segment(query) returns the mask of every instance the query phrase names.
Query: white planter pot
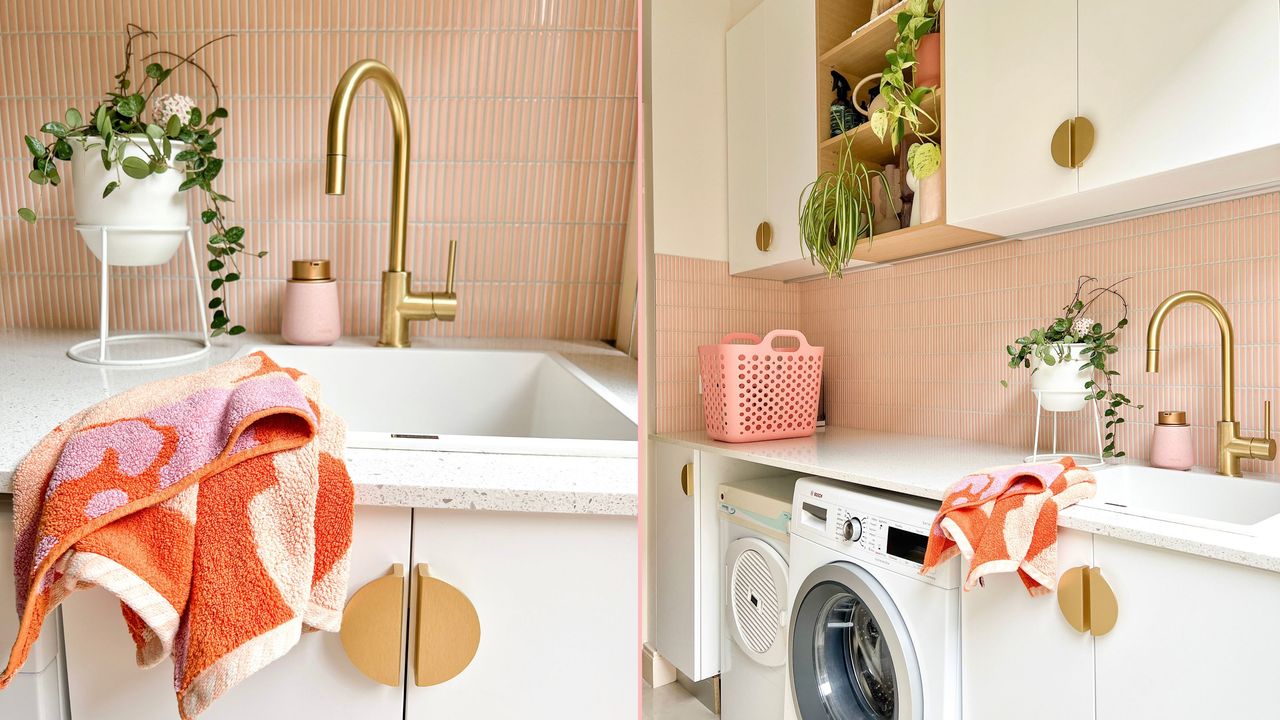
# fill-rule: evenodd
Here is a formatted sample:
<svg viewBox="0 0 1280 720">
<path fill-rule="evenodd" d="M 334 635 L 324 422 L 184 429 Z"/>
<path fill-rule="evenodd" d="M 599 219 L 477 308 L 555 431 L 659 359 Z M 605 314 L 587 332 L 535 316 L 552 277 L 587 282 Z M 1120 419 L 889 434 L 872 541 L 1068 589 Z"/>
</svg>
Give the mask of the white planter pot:
<svg viewBox="0 0 1280 720">
<path fill-rule="evenodd" d="M 185 198 L 178 188 L 185 178 L 180 166 L 139 180 L 130 177 L 117 167 L 105 169 L 101 159 L 102 141 L 98 138 L 87 138 L 83 146 L 80 139 L 69 139 L 73 149 L 72 166 L 76 225 L 162 229 L 183 228 L 189 225 L 189 215 Z M 186 237 L 186 231 L 152 231 L 110 230 L 108 263 L 113 266 L 145 266 L 163 264 L 172 257 Z M 80 228 L 81 235 L 93 254 L 102 261 L 102 234 L 95 228 Z M 146 157 L 140 148 L 128 145 L 124 156 Z M 106 199 L 101 195 L 110 181 L 121 183 Z M 182 143 L 172 143 L 172 151 L 175 155 L 187 147 Z M 138 141 L 146 148 L 146 139 Z"/>
<path fill-rule="evenodd" d="M 1032 391 L 1039 391 L 1041 407 L 1053 412 L 1075 412 L 1083 408 L 1093 390 L 1086 388 L 1084 384 L 1093 378 L 1092 368 L 1086 361 L 1081 359 L 1085 344 L 1079 343 L 1062 345 L 1064 358 L 1053 365 L 1046 365 L 1037 356 L 1031 359 L 1032 379 Z"/>
</svg>

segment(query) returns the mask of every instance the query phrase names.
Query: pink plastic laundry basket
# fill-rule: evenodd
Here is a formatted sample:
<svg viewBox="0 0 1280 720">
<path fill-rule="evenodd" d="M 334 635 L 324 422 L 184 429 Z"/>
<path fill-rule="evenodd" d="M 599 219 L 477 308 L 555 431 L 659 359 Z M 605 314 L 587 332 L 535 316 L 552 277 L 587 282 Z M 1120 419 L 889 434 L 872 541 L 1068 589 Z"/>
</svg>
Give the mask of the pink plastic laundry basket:
<svg viewBox="0 0 1280 720">
<path fill-rule="evenodd" d="M 815 433 L 824 348 L 810 346 L 802 333 L 790 330 L 773 330 L 762 339 L 748 332 L 725 335 L 720 344 L 699 346 L 699 357 L 706 431 L 713 439 L 729 442 L 747 442 L 808 436 Z M 775 340 L 791 338 L 798 342 L 798 348 L 775 347 Z"/>
</svg>

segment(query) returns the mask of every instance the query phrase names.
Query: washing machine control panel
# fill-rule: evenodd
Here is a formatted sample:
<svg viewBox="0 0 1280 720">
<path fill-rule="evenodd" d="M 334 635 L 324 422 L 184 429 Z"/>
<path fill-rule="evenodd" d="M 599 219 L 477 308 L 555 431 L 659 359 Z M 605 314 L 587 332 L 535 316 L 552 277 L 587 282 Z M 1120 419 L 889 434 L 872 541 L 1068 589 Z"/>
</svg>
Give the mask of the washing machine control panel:
<svg viewBox="0 0 1280 720">
<path fill-rule="evenodd" d="M 796 531 L 815 535 L 831 546 L 858 558 L 867 560 L 880 565 L 914 573 L 922 566 L 928 539 L 929 526 L 921 522 L 910 522 L 888 517 L 862 509 L 821 502 L 815 497 L 809 501 L 800 503 L 800 520 Z"/>
</svg>

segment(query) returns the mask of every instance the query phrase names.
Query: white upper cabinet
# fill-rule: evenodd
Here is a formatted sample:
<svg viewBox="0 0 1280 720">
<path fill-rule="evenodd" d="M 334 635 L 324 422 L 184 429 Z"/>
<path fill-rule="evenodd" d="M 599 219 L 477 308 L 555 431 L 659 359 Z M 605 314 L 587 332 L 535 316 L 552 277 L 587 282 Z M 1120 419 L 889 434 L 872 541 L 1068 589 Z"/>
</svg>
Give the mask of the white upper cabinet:
<svg viewBox="0 0 1280 720">
<path fill-rule="evenodd" d="M 1222 194 L 1263 188 L 1280 182 L 1280 4 L 1273 0 L 1168 3 L 1157 0 L 1048 0 L 1034 4 L 1009 0 L 955 0 L 946 9 L 946 98 L 947 222 L 999 235 L 1015 236 Z M 1054 161 L 1050 144 L 1059 125 L 1076 116 L 1092 124 L 1092 142 L 1078 134 L 1081 159 L 1072 168 Z"/>
<path fill-rule="evenodd" d="M 1092 120 L 1097 132 L 1093 151 L 1080 168 L 1080 189 L 1088 190 L 1254 150 L 1280 143 L 1280 4 L 1274 0 L 1225 0 L 1171 4 L 1166 0 L 1079 0 L 1079 114 Z"/>
<path fill-rule="evenodd" d="M 799 240 L 798 211 L 801 190 L 817 176 L 817 154 L 815 144 L 817 89 L 815 82 L 816 30 L 814 0 L 766 0 L 727 32 L 726 43 L 727 101 L 728 245 L 731 273 L 780 280 L 817 272 L 803 256 Z M 766 251 L 756 247 L 756 231 L 761 223 L 768 223 L 773 237 Z"/>
<path fill-rule="evenodd" d="M 1079 189 L 1076 171 L 1055 164 L 1049 152 L 1049 139 L 1062 121 L 1076 115 L 1076 0 L 981 0 L 960 0 L 946 4 L 946 105 L 947 219 L 957 226 L 1006 209 L 1030 206 L 1073 194 Z"/>
</svg>

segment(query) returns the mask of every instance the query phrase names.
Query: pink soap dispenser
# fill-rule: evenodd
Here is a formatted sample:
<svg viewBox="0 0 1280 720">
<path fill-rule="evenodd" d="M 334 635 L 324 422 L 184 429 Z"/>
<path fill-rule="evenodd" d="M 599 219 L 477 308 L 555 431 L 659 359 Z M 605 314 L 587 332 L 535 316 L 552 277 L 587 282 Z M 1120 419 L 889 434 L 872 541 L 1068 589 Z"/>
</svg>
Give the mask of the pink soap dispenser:
<svg viewBox="0 0 1280 720">
<path fill-rule="evenodd" d="M 1153 432 L 1150 461 L 1153 466 L 1173 470 L 1186 470 L 1194 466 L 1194 455 L 1191 428 L 1187 422 L 1185 411 L 1160 411 Z"/>
<path fill-rule="evenodd" d="M 286 285 L 282 316 L 281 333 L 287 343 L 298 345 L 332 345 L 341 335 L 340 316 L 336 284 L 330 272 L 330 262 L 326 259 L 307 259 L 292 261 L 292 274 Z"/>
</svg>

